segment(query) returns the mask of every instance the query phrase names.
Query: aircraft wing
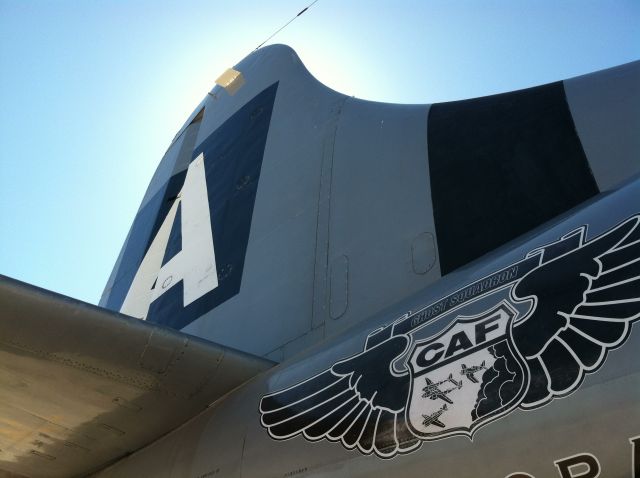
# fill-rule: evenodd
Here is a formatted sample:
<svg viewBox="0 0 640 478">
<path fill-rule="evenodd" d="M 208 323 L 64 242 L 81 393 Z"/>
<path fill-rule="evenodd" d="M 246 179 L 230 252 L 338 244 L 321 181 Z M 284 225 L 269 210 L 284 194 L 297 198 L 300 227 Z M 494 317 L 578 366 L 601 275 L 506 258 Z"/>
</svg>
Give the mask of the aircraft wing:
<svg viewBox="0 0 640 478">
<path fill-rule="evenodd" d="M 0 470 L 27 476 L 71 476 L 84 475 L 142 447 L 182 424 L 225 394 L 271 366 L 272 362 L 169 329 L 131 318 L 5 277 L 0 275 Z"/>
<path fill-rule="evenodd" d="M 447 395 L 443 393 L 439 393 L 438 395 L 438 399 L 439 398 L 446 402 L 450 404 L 453 404 L 453 401 L 446 396 Z"/>
<path fill-rule="evenodd" d="M 445 427 L 445 424 L 442 422 L 436 419 L 430 424 L 443 428 Z"/>
</svg>

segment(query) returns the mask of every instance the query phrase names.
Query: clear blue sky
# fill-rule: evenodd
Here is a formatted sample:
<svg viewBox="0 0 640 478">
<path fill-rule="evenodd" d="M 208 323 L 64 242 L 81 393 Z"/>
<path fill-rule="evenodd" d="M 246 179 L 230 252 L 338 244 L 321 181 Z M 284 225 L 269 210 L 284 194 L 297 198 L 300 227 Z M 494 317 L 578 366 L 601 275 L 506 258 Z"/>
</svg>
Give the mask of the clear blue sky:
<svg viewBox="0 0 640 478">
<path fill-rule="evenodd" d="M 311 0 L 246 1 L 50 1 L 0 0 L 0 273 L 94 303 L 98 300 L 151 176 L 173 136 L 222 71 L 239 61 L 264 39 L 305 6 Z M 640 59 L 640 1 L 614 1 L 516 1 L 366 1 L 322 0 L 271 41 L 292 45 L 312 73 L 331 88 L 360 98 L 400 103 L 429 103 L 491 94 L 549 82 Z"/>
</svg>

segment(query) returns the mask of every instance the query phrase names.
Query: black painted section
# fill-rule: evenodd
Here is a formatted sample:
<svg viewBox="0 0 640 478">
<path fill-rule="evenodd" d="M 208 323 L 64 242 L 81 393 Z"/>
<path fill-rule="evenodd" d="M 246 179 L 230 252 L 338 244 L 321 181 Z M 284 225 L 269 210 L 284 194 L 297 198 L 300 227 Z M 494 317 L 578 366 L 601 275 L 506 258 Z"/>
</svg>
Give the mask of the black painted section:
<svg viewBox="0 0 640 478">
<path fill-rule="evenodd" d="M 278 85 L 274 83 L 251 100 L 208 137 L 193 151 L 192 160 L 203 152 L 204 158 L 213 237 L 219 286 L 187 306 L 183 307 L 183 285 L 181 281 L 169 289 L 151 304 L 146 320 L 180 329 L 239 292 L 241 282 L 253 211 L 271 115 Z M 138 214 L 134 222 L 121 265 L 122 270 L 131 264 L 130 269 L 115 282 L 107 303 L 108 308 L 119 310 L 127 293 L 139 265 L 184 183 L 186 170 L 173 176 L 167 183 Z M 173 225 L 163 264 L 178 253 L 181 247 L 179 215 Z"/>
<path fill-rule="evenodd" d="M 590 198 L 599 192 L 574 126 L 566 100 L 563 86 L 560 82 L 516 92 L 469 100 L 433 105 L 430 109 L 428 124 L 428 152 L 434 216 L 438 243 L 441 272 L 445 275 Z"/>
<path fill-rule="evenodd" d="M 162 267 L 182 250 L 182 236 L 181 232 L 182 216 L 181 217 L 182 206 L 180 202 L 177 208 L 175 219 L 171 229 L 162 263 Z"/>
<path fill-rule="evenodd" d="M 173 201 L 182 188 L 186 174 L 186 170 L 171 177 L 169 181 L 156 193 L 138 213 L 132 225 L 112 289 L 104 306 L 109 309 L 119 311 L 123 303 L 141 261 L 173 203 Z"/>
</svg>

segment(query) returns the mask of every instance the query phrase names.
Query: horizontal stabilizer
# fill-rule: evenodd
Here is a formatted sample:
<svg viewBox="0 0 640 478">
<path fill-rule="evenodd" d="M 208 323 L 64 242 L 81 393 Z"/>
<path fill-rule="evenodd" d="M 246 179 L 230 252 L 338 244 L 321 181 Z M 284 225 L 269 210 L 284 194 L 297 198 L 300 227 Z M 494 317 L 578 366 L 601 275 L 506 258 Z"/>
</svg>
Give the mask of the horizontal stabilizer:
<svg viewBox="0 0 640 478">
<path fill-rule="evenodd" d="M 163 327 L 137 320 L 5 277 L 0 275 L 0 470 L 21 475 L 54 477 L 84 475 L 142 447 L 185 422 L 222 396 L 271 366 L 272 362 Z"/>
</svg>

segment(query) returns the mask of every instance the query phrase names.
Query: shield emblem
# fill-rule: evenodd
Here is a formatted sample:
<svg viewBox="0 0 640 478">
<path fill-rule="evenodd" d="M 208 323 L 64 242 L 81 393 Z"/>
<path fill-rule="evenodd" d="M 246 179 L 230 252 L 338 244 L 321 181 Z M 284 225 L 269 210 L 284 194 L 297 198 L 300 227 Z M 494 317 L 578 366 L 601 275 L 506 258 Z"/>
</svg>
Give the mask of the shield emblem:
<svg viewBox="0 0 640 478">
<path fill-rule="evenodd" d="M 407 422 L 413 433 L 425 440 L 433 440 L 454 435 L 465 435 L 471 437 L 480 427 L 505 415 L 518 405 L 527 388 L 529 372 L 524 360 L 519 354 L 512 341 L 511 328 L 517 312 L 507 301 L 502 301 L 493 308 L 476 316 L 459 316 L 442 332 L 414 344 L 408 362 L 411 378 L 411 388 L 406 415 Z"/>
</svg>

